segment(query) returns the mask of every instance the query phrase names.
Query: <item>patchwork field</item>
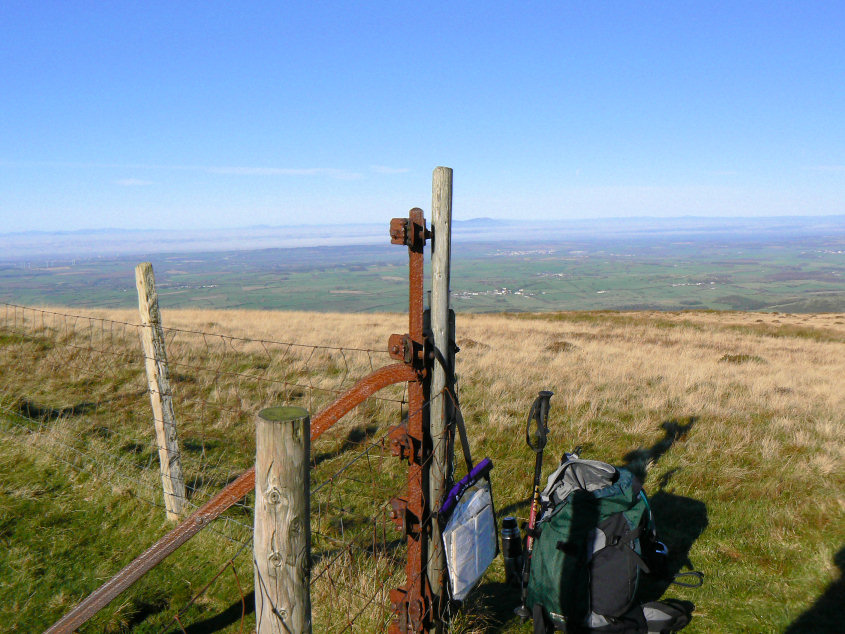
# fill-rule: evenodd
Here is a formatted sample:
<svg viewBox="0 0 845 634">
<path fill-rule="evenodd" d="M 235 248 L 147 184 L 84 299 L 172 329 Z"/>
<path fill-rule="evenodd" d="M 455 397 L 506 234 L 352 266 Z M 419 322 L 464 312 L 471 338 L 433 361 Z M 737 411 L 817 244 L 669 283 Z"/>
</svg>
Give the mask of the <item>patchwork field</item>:
<svg viewBox="0 0 845 634">
<path fill-rule="evenodd" d="M 551 312 L 565 310 L 725 310 L 797 312 L 845 312 L 845 225 L 828 222 L 823 232 L 790 234 L 786 230 L 732 233 L 725 231 L 651 233 L 572 239 L 553 233 L 524 240 L 518 227 L 508 240 L 454 243 L 452 277 L 453 305 L 460 312 Z M 325 312 L 404 311 L 407 300 L 406 251 L 387 244 L 202 252 L 143 253 L 102 257 L 81 256 L 76 258 L 49 256 L 0 263 L 0 301 L 24 305 L 49 303 L 62 306 L 131 308 L 135 306 L 134 267 L 140 261 L 152 260 L 163 305 L 170 308 L 303 310 Z"/>
</svg>

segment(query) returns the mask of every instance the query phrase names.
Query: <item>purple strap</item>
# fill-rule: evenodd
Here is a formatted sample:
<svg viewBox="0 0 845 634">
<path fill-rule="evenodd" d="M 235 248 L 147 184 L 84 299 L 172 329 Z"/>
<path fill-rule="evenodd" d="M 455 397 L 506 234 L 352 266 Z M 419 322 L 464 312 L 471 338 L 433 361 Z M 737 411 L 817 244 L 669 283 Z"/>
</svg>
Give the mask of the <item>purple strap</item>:
<svg viewBox="0 0 845 634">
<path fill-rule="evenodd" d="M 474 467 L 470 472 L 454 485 L 447 495 L 439 512 L 440 519 L 445 519 L 450 515 L 460 498 L 467 489 L 476 483 L 483 477 L 487 476 L 493 466 L 490 458 L 485 458 Z"/>
</svg>

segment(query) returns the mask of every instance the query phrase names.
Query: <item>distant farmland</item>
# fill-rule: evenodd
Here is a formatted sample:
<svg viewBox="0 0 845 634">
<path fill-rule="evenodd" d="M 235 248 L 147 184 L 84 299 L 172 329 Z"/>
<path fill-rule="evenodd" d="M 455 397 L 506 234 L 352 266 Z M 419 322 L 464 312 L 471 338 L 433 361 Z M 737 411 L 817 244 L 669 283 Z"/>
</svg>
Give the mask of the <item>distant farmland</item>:
<svg viewBox="0 0 845 634">
<path fill-rule="evenodd" d="M 713 235 L 674 237 L 660 234 L 647 237 L 567 240 L 560 238 L 457 243 L 453 248 L 452 292 L 454 308 L 460 312 L 546 312 L 562 310 L 738 310 L 792 312 L 845 312 L 845 231 L 823 236 L 766 235 L 761 237 Z M 302 310 L 348 312 L 403 311 L 406 304 L 405 251 L 386 244 L 160 254 L 52 260 L 44 256 L 0 264 L 0 301 L 30 305 L 124 308 L 136 306 L 133 267 L 141 260 L 153 261 L 162 305 L 169 308 Z"/>
</svg>

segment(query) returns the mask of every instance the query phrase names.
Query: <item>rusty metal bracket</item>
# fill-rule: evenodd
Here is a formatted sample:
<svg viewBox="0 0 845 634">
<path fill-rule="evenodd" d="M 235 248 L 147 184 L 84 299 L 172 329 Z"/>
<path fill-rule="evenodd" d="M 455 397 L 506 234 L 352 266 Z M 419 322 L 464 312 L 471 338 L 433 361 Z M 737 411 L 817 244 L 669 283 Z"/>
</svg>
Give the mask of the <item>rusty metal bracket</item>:
<svg viewBox="0 0 845 634">
<path fill-rule="evenodd" d="M 427 630 L 427 616 L 429 612 L 426 605 L 427 601 L 425 597 L 417 599 L 409 598 L 408 589 L 401 587 L 390 591 L 391 608 L 395 618 L 389 630 L 390 634 L 405 634 L 415 632 L 421 632 Z"/>
<path fill-rule="evenodd" d="M 409 220 L 408 218 L 393 218 L 390 222 L 390 230 L 391 244 L 405 245 L 407 240 Z"/>
<path fill-rule="evenodd" d="M 427 239 L 431 237 L 431 232 L 426 228 L 422 210 L 415 208 L 409 212 L 409 218 L 392 218 L 390 224 L 390 235 L 392 244 L 405 245 L 409 247 L 412 251 L 421 252 Z"/>
<path fill-rule="evenodd" d="M 425 358 L 424 349 L 425 351 L 424 343 L 415 341 L 409 334 L 400 335 L 396 333 L 390 336 L 388 343 L 388 350 L 391 358 L 401 361 L 409 365 L 411 365 L 421 373 L 425 372 L 424 362 Z"/>
<path fill-rule="evenodd" d="M 407 500 L 403 498 L 395 497 L 390 500 L 391 509 L 390 518 L 402 533 L 403 537 L 409 537 L 418 541 L 421 533 L 421 527 L 420 518 L 409 509 Z"/>
<path fill-rule="evenodd" d="M 422 439 L 411 436 L 408 432 L 407 420 L 397 425 L 389 427 L 388 432 L 391 454 L 401 460 L 406 460 L 411 464 L 422 465 Z"/>
</svg>

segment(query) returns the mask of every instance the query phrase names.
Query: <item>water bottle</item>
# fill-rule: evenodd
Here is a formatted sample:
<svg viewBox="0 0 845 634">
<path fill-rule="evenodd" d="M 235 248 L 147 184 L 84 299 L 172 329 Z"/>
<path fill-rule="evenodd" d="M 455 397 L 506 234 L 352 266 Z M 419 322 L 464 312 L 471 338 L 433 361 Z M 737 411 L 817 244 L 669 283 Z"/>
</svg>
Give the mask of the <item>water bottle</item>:
<svg viewBox="0 0 845 634">
<path fill-rule="evenodd" d="M 509 516 L 504 518 L 502 525 L 501 535 L 502 551 L 505 565 L 506 577 L 506 583 L 517 585 L 521 585 L 521 580 L 523 564 L 523 559 L 522 542 L 519 528 L 515 517 Z"/>
</svg>

